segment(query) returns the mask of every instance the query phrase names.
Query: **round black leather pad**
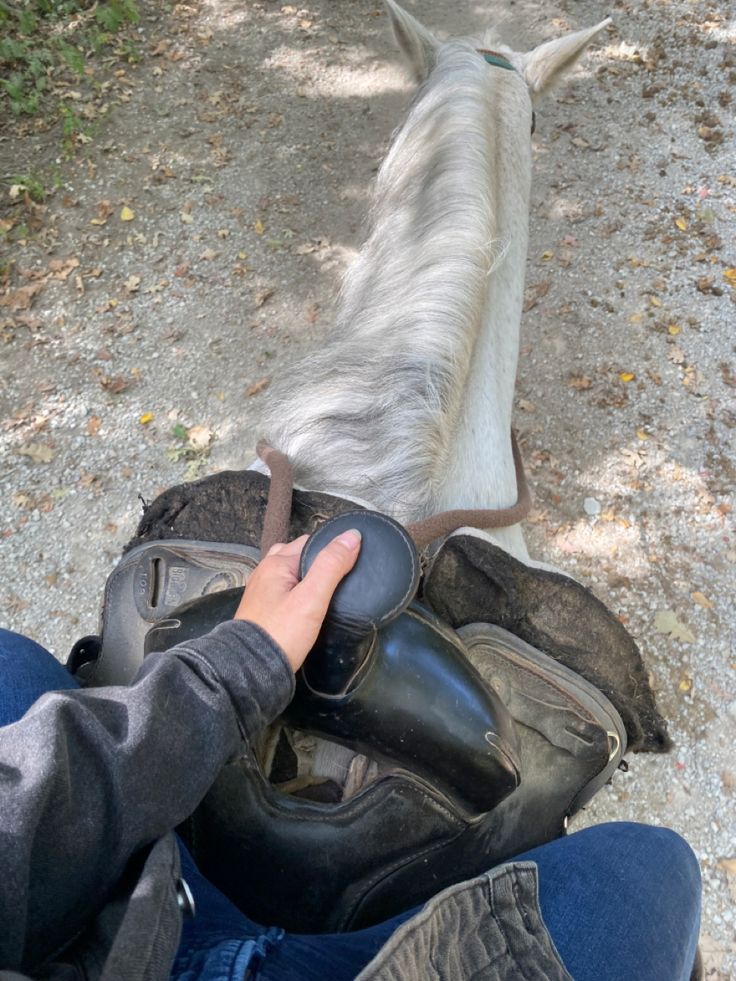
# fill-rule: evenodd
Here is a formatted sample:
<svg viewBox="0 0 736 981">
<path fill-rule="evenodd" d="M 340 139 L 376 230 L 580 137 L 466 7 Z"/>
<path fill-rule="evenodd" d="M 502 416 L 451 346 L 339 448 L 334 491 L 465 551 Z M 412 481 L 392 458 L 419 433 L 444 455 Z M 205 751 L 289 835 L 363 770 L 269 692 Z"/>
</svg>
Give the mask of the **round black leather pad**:
<svg viewBox="0 0 736 981">
<path fill-rule="evenodd" d="M 344 513 L 329 520 L 310 536 L 302 552 L 300 564 L 300 578 L 304 577 L 322 548 L 343 532 L 355 528 L 362 533 L 361 549 L 356 564 L 337 588 L 328 611 L 328 620 L 355 627 L 379 627 L 396 617 L 408 606 L 417 590 L 420 577 L 420 571 L 417 551 L 413 541 L 405 529 L 394 520 L 380 513 L 366 510 L 357 510 Z"/>
</svg>

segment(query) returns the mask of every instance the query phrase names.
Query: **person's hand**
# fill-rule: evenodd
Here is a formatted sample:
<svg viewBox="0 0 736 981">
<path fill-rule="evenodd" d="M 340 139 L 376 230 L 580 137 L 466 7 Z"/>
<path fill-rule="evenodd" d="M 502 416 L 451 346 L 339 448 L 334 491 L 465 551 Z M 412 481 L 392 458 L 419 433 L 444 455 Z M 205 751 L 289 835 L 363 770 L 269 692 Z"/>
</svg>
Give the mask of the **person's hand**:
<svg viewBox="0 0 736 981">
<path fill-rule="evenodd" d="M 358 556 L 361 540 L 360 533 L 350 529 L 334 539 L 319 552 L 303 580 L 298 580 L 299 561 L 307 536 L 303 536 L 287 544 L 275 544 L 251 574 L 234 619 L 247 620 L 259 626 L 269 634 L 283 650 L 295 674 L 314 644 L 325 617 L 330 600 L 340 581 L 352 568 Z"/>
</svg>

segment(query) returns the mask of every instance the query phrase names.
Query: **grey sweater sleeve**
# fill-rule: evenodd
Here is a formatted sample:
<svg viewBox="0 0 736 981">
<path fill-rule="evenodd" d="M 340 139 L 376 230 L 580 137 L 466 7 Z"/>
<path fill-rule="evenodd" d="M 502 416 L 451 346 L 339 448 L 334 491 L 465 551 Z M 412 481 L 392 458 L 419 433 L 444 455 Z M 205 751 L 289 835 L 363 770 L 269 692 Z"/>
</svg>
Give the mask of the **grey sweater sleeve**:
<svg viewBox="0 0 736 981">
<path fill-rule="evenodd" d="M 42 961 L 75 936 L 111 893 L 135 853 L 175 827 L 195 809 L 223 765 L 242 751 L 244 744 L 283 710 L 293 694 L 294 678 L 284 654 L 263 630 L 245 621 L 224 622 L 206 636 L 148 658 L 130 685 L 44 695 L 18 722 L 0 729 L 0 968 L 26 969 Z"/>
</svg>

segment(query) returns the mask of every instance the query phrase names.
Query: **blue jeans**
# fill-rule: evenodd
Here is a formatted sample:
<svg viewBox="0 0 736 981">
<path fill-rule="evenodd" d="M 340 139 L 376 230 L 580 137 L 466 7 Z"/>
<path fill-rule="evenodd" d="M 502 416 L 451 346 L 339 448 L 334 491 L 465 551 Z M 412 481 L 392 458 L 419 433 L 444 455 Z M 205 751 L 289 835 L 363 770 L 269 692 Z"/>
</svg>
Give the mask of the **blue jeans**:
<svg viewBox="0 0 736 981">
<path fill-rule="evenodd" d="M 562 960 L 575 981 L 688 981 L 695 957 L 700 919 L 700 880 L 697 860 L 688 845 L 673 831 L 630 823 L 616 823 L 589 828 L 517 856 L 537 863 L 540 905 L 543 918 Z M 241 981 L 246 977 L 260 981 L 351 981 L 372 958 L 398 926 L 417 911 L 411 910 L 376 926 L 346 934 L 292 935 L 277 927 L 264 927 L 247 918 L 217 889 L 203 877 L 182 844 L 183 873 L 196 901 L 196 915 L 184 922 L 182 941 L 170 976 L 177 981 Z M 44 691 L 76 688 L 76 681 L 44 648 L 22 636 L 0 629 L 0 726 L 16 721 Z"/>
</svg>

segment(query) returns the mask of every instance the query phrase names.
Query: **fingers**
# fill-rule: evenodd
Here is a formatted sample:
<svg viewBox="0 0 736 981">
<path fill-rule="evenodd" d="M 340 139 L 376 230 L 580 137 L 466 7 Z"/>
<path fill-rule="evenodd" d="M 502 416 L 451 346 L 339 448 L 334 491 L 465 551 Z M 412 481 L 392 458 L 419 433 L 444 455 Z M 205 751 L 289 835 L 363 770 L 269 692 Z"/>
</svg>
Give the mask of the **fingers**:
<svg viewBox="0 0 736 981">
<path fill-rule="evenodd" d="M 305 577 L 294 592 L 298 593 L 300 604 L 305 614 L 323 618 L 336 587 L 347 573 L 351 570 L 357 559 L 361 542 L 360 532 L 351 528 L 334 539 L 318 553 Z"/>
<path fill-rule="evenodd" d="M 270 548 L 267 554 L 269 556 L 273 555 L 290 556 L 295 554 L 300 555 L 308 536 L 306 534 L 288 543 L 277 543 Z"/>
<path fill-rule="evenodd" d="M 360 549 L 361 535 L 352 529 L 340 535 L 319 552 L 303 581 L 298 581 L 299 561 L 307 536 L 303 536 L 290 543 L 279 543 L 273 546 L 251 575 L 234 618 L 252 621 L 270 634 L 283 651 L 294 671 L 298 670 L 317 638 L 335 588 L 355 563 Z"/>
</svg>

